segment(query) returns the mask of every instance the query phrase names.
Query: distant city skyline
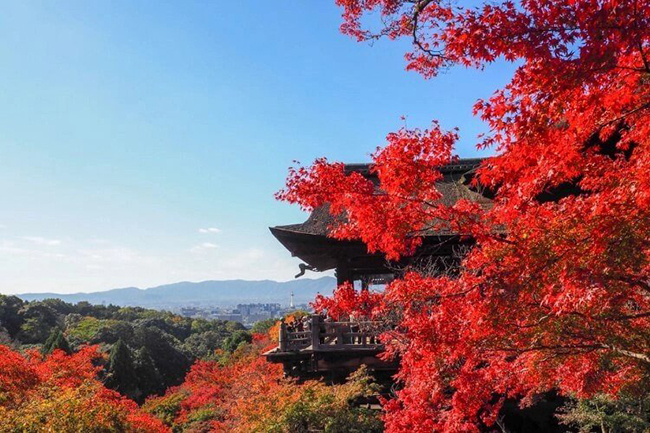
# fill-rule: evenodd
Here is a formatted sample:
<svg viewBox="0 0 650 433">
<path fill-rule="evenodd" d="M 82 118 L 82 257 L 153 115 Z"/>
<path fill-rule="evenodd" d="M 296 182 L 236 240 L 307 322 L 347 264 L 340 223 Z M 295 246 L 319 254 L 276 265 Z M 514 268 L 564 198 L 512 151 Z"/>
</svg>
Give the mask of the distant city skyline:
<svg viewBox="0 0 650 433">
<path fill-rule="evenodd" d="M 332 3 L 264 2 L 214 2 L 153 3 L 73 1 L 55 5 L 49 1 L 6 1 L 0 19 L 0 54 L 3 59 L 0 96 L 0 198 L 0 293 L 50 292 L 63 293 L 100 291 L 118 287 L 150 287 L 173 282 L 236 279 L 290 281 L 299 263 L 269 234 L 268 226 L 301 222 L 307 217 L 297 208 L 273 200 L 294 159 L 306 164 L 321 156 L 345 162 L 364 162 L 389 132 L 404 126 L 426 128 L 434 118 L 445 128 L 460 127 L 461 140 L 456 153 L 464 157 L 483 155 L 474 148 L 476 136 L 486 128 L 472 114 L 472 104 L 505 84 L 515 66 L 500 61 L 483 71 L 454 68 L 432 81 L 404 71 L 403 42 L 378 41 L 374 48 L 339 34 L 340 12 Z"/>
</svg>

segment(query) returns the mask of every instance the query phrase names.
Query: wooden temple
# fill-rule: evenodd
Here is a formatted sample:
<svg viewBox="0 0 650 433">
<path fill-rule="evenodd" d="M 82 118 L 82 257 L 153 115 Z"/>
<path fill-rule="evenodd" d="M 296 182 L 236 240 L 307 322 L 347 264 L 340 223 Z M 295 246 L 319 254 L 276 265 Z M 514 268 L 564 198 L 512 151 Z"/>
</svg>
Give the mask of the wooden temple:
<svg viewBox="0 0 650 433">
<path fill-rule="evenodd" d="M 338 284 L 350 282 L 360 289 L 379 288 L 411 267 L 427 272 L 446 271 L 454 272 L 460 259 L 473 244 L 472 240 L 446 230 L 430 231 L 423 236 L 423 243 L 414 256 L 390 263 L 382 254 L 369 254 L 365 245 L 360 241 L 342 241 L 328 237 L 330 227 L 336 222 L 325 207 L 314 210 L 304 223 L 269 228 L 273 235 L 296 257 L 302 259 L 301 270 L 325 271 L 335 269 Z M 398 360 L 386 361 L 377 356 L 384 350 L 376 336 L 383 331 L 378 323 L 360 321 L 330 322 L 318 315 L 313 315 L 297 326 L 281 323 L 279 346 L 265 354 L 269 362 L 283 363 L 285 374 L 301 379 L 322 378 L 331 382 L 342 381 L 362 364 L 366 365 L 379 383 L 384 386 L 384 396 L 388 396 L 394 384 L 392 378 L 398 367 Z M 504 431 L 549 432 L 565 432 L 564 427 L 559 425 L 554 413 L 564 400 L 554 393 L 547 393 L 533 406 L 523 409 L 519 408 L 517 401 L 508 398 L 502 411 Z M 471 182 L 481 159 L 461 159 L 440 168 L 444 178 L 437 185 L 445 204 L 452 205 L 461 198 L 472 200 L 485 207 L 492 207 L 493 193 L 476 186 Z M 539 202 L 555 200 L 577 191 L 575 185 L 566 184 L 539 196 Z M 359 172 L 377 184 L 368 164 L 348 164 L 346 170 Z"/>
<path fill-rule="evenodd" d="M 329 237 L 329 230 L 335 222 L 326 205 L 314 210 L 306 221 L 300 224 L 271 227 L 270 231 L 291 254 L 305 262 L 300 266 L 303 272 L 307 269 L 318 272 L 335 270 L 338 285 L 348 281 L 359 289 L 380 288 L 410 267 L 417 267 L 453 269 L 462 255 L 472 244 L 471 240 L 444 229 L 426 232 L 421 246 L 414 255 L 397 262 L 388 261 L 383 254 L 370 254 L 362 241 L 340 241 Z M 307 320 L 296 327 L 281 323 L 279 346 L 265 354 L 268 361 L 282 363 L 287 375 L 303 378 L 317 376 L 344 377 L 363 363 L 377 373 L 385 372 L 391 374 L 396 371 L 397 363 L 383 360 L 376 356 L 384 349 L 376 338 L 380 331 L 378 324 L 358 321 L 340 322 L 328 322 L 321 316 L 313 315 Z M 490 194 L 472 185 L 472 179 L 481 159 L 461 159 L 440 168 L 443 177 L 437 186 L 442 195 L 443 204 L 452 205 L 461 198 L 468 199 L 487 207 L 492 203 Z M 345 169 L 349 172 L 357 172 L 378 184 L 369 164 L 348 164 Z"/>
</svg>

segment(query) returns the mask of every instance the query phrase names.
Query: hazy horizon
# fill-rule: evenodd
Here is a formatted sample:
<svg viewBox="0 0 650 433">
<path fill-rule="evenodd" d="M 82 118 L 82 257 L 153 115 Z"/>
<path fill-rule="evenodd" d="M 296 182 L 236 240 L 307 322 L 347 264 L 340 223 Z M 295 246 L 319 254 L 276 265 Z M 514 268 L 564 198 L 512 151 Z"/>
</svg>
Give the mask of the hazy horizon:
<svg viewBox="0 0 650 433">
<path fill-rule="evenodd" d="M 211 282 L 228 282 L 232 281 L 257 282 L 261 282 L 268 281 L 278 283 L 284 283 L 293 281 L 310 280 L 318 280 L 322 278 L 335 278 L 329 273 L 324 273 L 320 276 L 308 277 L 302 277 L 299 279 L 293 279 L 280 281 L 271 279 L 244 279 L 238 278 L 234 279 L 212 280 L 190 281 L 187 280 L 170 282 L 147 287 L 128 286 L 120 287 L 113 287 L 91 291 L 66 292 L 48 291 L 34 291 L 15 293 L 13 295 L 45 294 L 70 295 L 78 295 L 126 289 L 136 289 L 145 291 L 151 289 L 163 286 L 167 286 L 186 283 L 197 284 Z"/>
</svg>

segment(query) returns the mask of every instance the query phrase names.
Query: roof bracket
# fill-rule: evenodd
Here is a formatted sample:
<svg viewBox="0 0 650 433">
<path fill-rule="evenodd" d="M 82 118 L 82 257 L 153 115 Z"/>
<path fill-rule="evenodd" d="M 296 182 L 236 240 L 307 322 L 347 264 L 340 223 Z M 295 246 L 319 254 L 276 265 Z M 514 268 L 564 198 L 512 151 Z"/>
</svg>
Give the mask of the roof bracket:
<svg viewBox="0 0 650 433">
<path fill-rule="evenodd" d="M 300 269 L 300 273 L 296 275 L 295 276 L 296 279 L 304 275 L 307 270 L 314 271 L 316 271 L 316 268 L 314 266 L 308 265 L 304 263 L 301 263 L 298 265 Z"/>
</svg>

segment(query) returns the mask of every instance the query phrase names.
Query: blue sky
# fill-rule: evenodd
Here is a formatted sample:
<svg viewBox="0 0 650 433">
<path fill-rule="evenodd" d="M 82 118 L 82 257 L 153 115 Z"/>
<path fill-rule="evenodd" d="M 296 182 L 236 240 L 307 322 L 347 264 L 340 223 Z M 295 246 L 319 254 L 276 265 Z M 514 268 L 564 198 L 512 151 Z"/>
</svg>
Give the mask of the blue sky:
<svg viewBox="0 0 650 433">
<path fill-rule="evenodd" d="M 456 68 L 429 82 L 404 70 L 404 43 L 384 41 L 371 45 L 358 43 L 338 33 L 340 14 L 333 1 L 307 2 L 297 0 L 218 2 L 127 1 L 95 2 L 82 1 L 42 2 L 19 0 L 5 2 L 0 17 L 0 198 L 0 293 L 93 291 L 126 286 L 146 287 L 175 281 L 237 278 L 289 280 L 294 276 L 298 263 L 270 236 L 267 226 L 298 222 L 306 218 L 298 209 L 274 201 L 272 194 L 280 188 L 293 159 L 307 163 L 320 156 L 347 162 L 363 162 L 388 133 L 404 125 L 399 116 L 406 115 L 408 127 L 424 127 L 437 118 L 445 128 L 460 127 L 462 138 L 457 150 L 464 157 L 479 155 L 473 145 L 483 125 L 470 114 L 474 100 L 487 97 L 506 83 L 514 67 L 499 63 L 481 71 Z"/>
</svg>

